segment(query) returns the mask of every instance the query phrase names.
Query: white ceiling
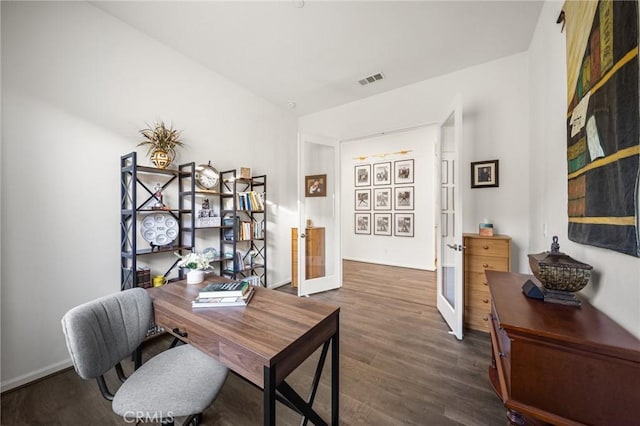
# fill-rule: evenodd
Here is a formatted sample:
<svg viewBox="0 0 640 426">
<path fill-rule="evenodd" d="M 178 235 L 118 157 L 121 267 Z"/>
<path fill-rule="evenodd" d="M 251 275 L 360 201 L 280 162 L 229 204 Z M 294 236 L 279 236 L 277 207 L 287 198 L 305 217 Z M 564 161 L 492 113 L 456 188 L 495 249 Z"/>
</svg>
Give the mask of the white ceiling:
<svg viewBox="0 0 640 426">
<path fill-rule="evenodd" d="M 335 1 L 286 0 L 273 2 L 217 1 L 115 1 L 91 2 L 99 8 L 234 82 L 278 105 L 285 107 L 292 101 L 296 106 L 294 114 L 302 115 L 322 110 L 457 70 L 527 50 L 542 6 L 542 1 Z M 386 79 L 364 86 L 357 82 L 364 77 L 381 71 Z"/>
</svg>

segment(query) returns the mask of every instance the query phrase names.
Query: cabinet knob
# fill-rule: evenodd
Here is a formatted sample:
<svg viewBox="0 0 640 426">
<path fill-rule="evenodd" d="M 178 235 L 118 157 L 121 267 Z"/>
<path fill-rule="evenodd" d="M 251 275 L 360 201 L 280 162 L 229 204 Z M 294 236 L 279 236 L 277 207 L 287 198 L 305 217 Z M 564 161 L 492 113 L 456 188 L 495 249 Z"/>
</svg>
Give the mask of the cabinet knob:
<svg viewBox="0 0 640 426">
<path fill-rule="evenodd" d="M 488 321 L 488 317 L 486 316 L 485 316 L 481 319 L 483 319 L 483 321 L 487 322 Z"/>
<path fill-rule="evenodd" d="M 488 282 L 484 281 L 486 282 L 483 282 L 483 285 L 488 286 Z"/>
<path fill-rule="evenodd" d="M 488 298 L 484 298 L 483 301 L 483 303 L 487 304 L 489 302 Z"/>
<path fill-rule="evenodd" d="M 489 264 L 488 263 L 484 263 L 483 266 L 484 268 L 488 268 L 489 266 Z"/>
<path fill-rule="evenodd" d="M 483 249 L 488 250 L 489 248 L 489 246 L 488 245 L 484 245 L 483 248 Z"/>
</svg>

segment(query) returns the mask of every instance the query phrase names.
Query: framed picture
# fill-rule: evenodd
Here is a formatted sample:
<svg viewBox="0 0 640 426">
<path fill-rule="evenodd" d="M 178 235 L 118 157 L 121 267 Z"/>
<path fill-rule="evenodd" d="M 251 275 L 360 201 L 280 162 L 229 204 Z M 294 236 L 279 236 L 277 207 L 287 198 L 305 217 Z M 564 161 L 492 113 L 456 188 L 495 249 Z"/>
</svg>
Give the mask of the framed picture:
<svg viewBox="0 0 640 426">
<path fill-rule="evenodd" d="M 499 160 L 490 160 L 492 161 L 471 162 L 471 188 L 498 187 L 499 185 Z"/>
<path fill-rule="evenodd" d="M 373 165 L 373 185 L 391 185 L 391 162 L 385 162 L 383 163 L 377 163 Z"/>
<path fill-rule="evenodd" d="M 395 236 L 410 237 L 414 237 L 414 213 L 395 213 L 395 226 L 394 228 L 395 232 Z"/>
<path fill-rule="evenodd" d="M 392 203 L 391 200 L 391 187 L 387 188 L 374 188 L 373 192 L 374 194 L 374 210 L 391 210 Z"/>
<path fill-rule="evenodd" d="M 371 210 L 371 189 L 355 189 L 355 210 Z"/>
<path fill-rule="evenodd" d="M 355 213 L 355 234 L 371 234 L 371 213 Z"/>
<path fill-rule="evenodd" d="M 355 166 L 355 187 L 367 186 L 371 186 L 371 164 L 366 164 L 364 165 L 359 165 Z"/>
<path fill-rule="evenodd" d="M 394 184 L 401 184 L 414 183 L 414 162 L 413 158 L 408 160 L 400 160 L 394 162 Z"/>
<path fill-rule="evenodd" d="M 326 174 L 321 175 L 317 175 L 305 176 L 305 197 L 326 197 Z"/>
<path fill-rule="evenodd" d="M 407 187 L 395 187 L 394 190 L 395 210 L 414 210 L 414 186 L 409 186 Z"/>
<path fill-rule="evenodd" d="M 374 213 L 374 235 L 378 235 L 391 236 L 392 234 L 392 213 Z"/>
</svg>

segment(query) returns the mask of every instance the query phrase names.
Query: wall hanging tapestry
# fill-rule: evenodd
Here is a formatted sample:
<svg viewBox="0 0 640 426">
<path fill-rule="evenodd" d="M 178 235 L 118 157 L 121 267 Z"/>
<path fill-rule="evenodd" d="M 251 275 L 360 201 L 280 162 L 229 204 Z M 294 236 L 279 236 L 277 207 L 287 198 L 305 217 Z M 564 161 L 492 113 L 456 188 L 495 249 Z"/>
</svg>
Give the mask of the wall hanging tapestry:
<svg viewBox="0 0 640 426">
<path fill-rule="evenodd" d="M 638 65 L 638 1 L 607 1 L 590 2 L 569 0 L 563 5 L 566 22 L 568 97 L 567 134 L 569 238 L 573 241 L 609 249 L 639 257 L 638 210 L 639 161 L 640 157 Z"/>
</svg>

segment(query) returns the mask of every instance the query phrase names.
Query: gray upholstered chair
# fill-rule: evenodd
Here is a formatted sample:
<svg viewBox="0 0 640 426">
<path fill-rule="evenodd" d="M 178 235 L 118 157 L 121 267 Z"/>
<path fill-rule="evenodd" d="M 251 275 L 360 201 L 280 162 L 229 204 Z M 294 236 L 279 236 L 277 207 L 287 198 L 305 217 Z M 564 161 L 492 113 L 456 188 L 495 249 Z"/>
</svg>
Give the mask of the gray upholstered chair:
<svg viewBox="0 0 640 426">
<path fill-rule="evenodd" d="M 188 344 L 164 351 L 149 360 L 127 378 L 124 374 L 120 362 L 131 355 L 142 343 L 153 318 L 153 310 L 151 298 L 143 288 L 135 288 L 97 299 L 69 310 L 62 319 L 62 326 L 69 352 L 76 372 L 84 379 L 96 379 L 103 396 L 112 402 L 112 410 L 129 421 L 138 420 L 173 422 L 173 418 L 187 416 L 185 423 L 199 424 L 204 410 L 212 403 L 225 381 L 228 371 L 225 366 Z M 104 374 L 114 368 L 122 383 L 116 393 L 112 394 L 107 387 Z"/>
</svg>

